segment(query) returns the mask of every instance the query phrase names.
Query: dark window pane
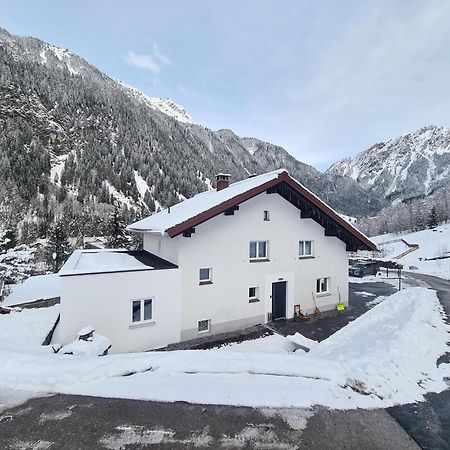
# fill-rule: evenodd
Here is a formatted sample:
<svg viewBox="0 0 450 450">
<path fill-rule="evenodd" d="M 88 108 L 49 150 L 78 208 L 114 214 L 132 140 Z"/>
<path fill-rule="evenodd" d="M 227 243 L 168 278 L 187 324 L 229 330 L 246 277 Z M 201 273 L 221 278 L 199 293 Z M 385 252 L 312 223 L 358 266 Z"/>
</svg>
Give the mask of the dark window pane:
<svg viewBox="0 0 450 450">
<path fill-rule="evenodd" d="M 252 298 L 256 297 L 256 287 L 250 287 L 249 290 L 249 297 Z"/>
<path fill-rule="evenodd" d="M 209 329 L 209 320 L 202 320 L 198 322 L 198 331 L 200 332 L 204 331 L 208 331 Z"/>
<path fill-rule="evenodd" d="M 139 301 L 133 301 L 132 304 L 132 322 L 137 322 L 141 320 L 141 302 Z"/>
<path fill-rule="evenodd" d="M 199 277 L 200 281 L 206 281 L 210 279 L 210 269 L 208 268 L 201 268 L 199 272 Z"/>
<path fill-rule="evenodd" d="M 316 292 L 320 292 L 320 286 L 321 280 L 319 279 L 317 279 L 316 286 Z"/>
<path fill-rule="evenodd" d="M 311 255 L 312 253 L 312 242 L 310 241 L 305 241 L 304 244 L 304 255 Z"/>
<path fill-rule="evenodd" d="M 150 299 L 146 300 L 144 300 L 144 320 L 151 320 L 152 318 L 152 300 Z"/>
<path fill-rule="evenodd" d="M 250 258 L 256 258 L 257 254 L 257 242 L 255 241 L 251 241 L 250 243 L 250 247 L 249 254 Z"/>
<path fill-rule="evenodd" d="M 258 257 L 262 258 L 266 257 L 267 253 L 266 249 L 267 245 L 268 244 L 264 241 L 260 241 L 259 243 L 258 252 Z"/>
</svg>

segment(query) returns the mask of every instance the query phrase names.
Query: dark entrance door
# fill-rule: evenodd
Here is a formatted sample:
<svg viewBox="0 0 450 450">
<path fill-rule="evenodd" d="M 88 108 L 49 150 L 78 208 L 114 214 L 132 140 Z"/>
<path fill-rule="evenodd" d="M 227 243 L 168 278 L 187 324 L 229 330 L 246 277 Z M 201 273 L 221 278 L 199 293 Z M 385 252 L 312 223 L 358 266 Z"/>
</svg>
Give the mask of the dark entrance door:
<svg viewBox="0 0 450 450">
<path fill-rule="evenodd" d="M 287 281 L 283 281 L 281 282 L 276 282 L 272 283 L 272 320 L 274 320 L 286 317 L 286 287 Z"/>
</svg>

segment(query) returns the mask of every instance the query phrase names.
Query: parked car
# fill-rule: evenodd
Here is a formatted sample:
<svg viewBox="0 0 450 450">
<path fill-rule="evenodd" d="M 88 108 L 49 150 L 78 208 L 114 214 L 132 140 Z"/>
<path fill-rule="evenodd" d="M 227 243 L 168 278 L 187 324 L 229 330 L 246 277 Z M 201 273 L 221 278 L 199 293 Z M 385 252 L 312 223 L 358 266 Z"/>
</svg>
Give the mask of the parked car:
<svg viewBox="0 0 450 450">
<path fill-rule="evenodd" d="M 349 270 L 349 274 L 350 276 L 361 277 L 361 278 L 367 275 L 376 275 L 379 269 L 379 266 L 377 262 L 369 261 L 367 262 L 363 262 L 357 263 L 350 267 Z"/>
</svg>

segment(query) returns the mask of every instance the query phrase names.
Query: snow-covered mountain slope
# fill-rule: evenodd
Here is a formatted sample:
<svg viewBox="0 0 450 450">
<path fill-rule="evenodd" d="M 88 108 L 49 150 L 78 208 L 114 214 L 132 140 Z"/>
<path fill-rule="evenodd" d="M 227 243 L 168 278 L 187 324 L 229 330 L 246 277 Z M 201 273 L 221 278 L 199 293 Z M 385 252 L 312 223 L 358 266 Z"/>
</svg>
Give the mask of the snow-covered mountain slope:
<svg viewBox="0 0 450 450">
<path fill-rule="evenodd" d="M 230 173 L 234 181 L 284 167 L 296 178 L 340 212 L 350 215 L 374 214 L 380 209 L 377 199 L 368 195 L 352 178 L 326 175 L 297 160 L 281 147 L 250 138 L 241 138 L 230 130 L 213 131 L 193 123 L 189 115 L 173 102 L 150 97 L 107 76 L 78 56 L 34 38 L 14 36 L 0 28 L 0 178 L 0 222 L 17 225 L 24 217 L 35 218 L 32 227 L 44 230 L 53 217 L 73 217 L 73 223 L 80 223 L 76 218 L 86 210 L 91 217 L 97 214 L 104 217 L 113 201 L 137 213 L 146 215 L 161 206 L 168 206 L 211 187 L 211 182 L 220 171 Z"/>
<path fill-rule="evenodd" d="M 376 144 L 367 150 L 352 158 L 347 158 L 336 163 L 328 169 L 327 174 L 337 174 L 351 177 L 367 189 L 381 195 L 389 201 L 406 200 L 417 197 L 426 196 L 438 188 L 450 183 L 450 130 L 445 127 L 431 125 L 414 132 L 403 135 L 397 138 Z"/>
<path fill-rule="evenodd" d="M 409 270 L 450 279 L 450 224 L 444 224 L 432 229 L 427 229 L 416 232 L 387 234 L 371 237 L 372 241 L 377 244 L 382 252 L 383 258 L 390 260 L 393 259 L 404 265 L 405 270 Z M 409 244 L 418 244 L 419 248 L 403 257 L 395 259 L 410 248 L 399 239 L 402 239 Z"/>
<path fill-rule="evenodd" d="M 180 122 L 190 124 L 194 124 L 192 118 L 183 107 L 175 103 L 172 99 L 168 98 L 163 99 L 156 97 L 151 97 L 144 94 L 135 88 L 124 83 L 118 80 L 119 85 L 128 93 L 140 102 L 169 116 L 174 118 Z"/>
</svg>

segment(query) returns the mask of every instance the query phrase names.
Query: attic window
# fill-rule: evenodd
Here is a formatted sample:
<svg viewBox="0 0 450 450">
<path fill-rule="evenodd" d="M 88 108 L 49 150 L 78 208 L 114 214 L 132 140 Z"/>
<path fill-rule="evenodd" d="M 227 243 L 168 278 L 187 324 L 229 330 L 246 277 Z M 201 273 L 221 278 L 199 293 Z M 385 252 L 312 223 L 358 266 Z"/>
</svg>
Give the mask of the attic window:
<svg viewBox="0 0 450 450">
<path fill-rule="evenodd" d="M 264 210 L 263 213 L 263 220 L 266 221 L 270 221 L 270 214 L 268 210 Z"/>
</svg>

